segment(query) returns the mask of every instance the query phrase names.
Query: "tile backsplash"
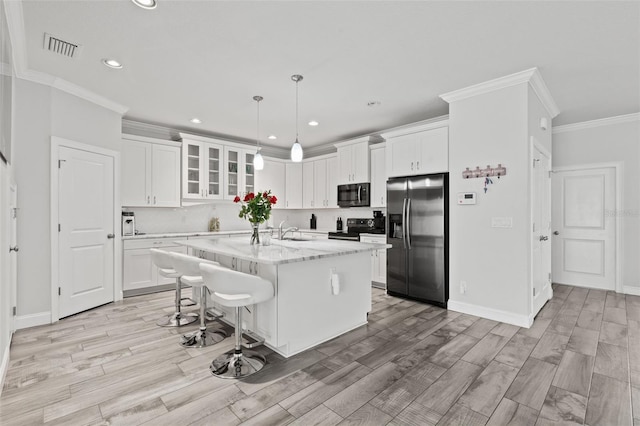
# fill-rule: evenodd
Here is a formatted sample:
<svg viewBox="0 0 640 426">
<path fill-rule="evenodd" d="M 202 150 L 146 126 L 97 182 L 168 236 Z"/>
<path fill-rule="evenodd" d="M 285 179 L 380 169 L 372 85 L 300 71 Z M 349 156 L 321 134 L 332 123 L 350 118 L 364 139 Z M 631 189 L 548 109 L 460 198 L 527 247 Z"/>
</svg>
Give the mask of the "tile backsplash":
<svg viewBox="0 0 640 426">
<path fill-rule="evenodd" d="M 240 205 L 229 202 L 219 202 L 175 208 L 127 208 L 123 211 L 131 211 L 135 213 L 136 228 L 138 232 L 149 234 L 160 233 L 185 232 L 198 232 L 207 231 L 209 220 L 213 217 L 219 217 L 221 231 L 246 230 L 250 227 L 247 221 L 238 217 Z M 341 217 L 346 231 L 346 218 L 366 218 L 373 217 L 373 210 L 382 210 L 385 215 L 387 209 L 371 208 L 353 208 L 343 209 L 339 209 L 272 210 L 272 215 L 266 226 L 277 227 L 282 220 L 286 220 L 286 227 L 294 226 L 303 229 L 309 229 L 311 214 L 315 214 L 317 219 L 317 230 L 335 231 L 337 217 Z"/>
</svg>

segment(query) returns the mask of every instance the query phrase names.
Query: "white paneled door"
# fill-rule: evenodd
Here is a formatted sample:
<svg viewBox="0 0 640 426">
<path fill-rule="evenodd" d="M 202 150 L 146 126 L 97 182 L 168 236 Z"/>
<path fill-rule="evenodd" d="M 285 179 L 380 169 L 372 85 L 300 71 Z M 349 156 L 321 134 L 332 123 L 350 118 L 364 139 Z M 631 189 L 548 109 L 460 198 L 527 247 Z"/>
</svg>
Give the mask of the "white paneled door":
<svg viewBox="0 0 640 426">
<path fill-rule="evenodd" d="M 82 150 L 59 146 L 58 200 L 59 234 L 58 244 L 59 252 L 59 318 L 65 317 L 113 301 L 114 296 L 114 157 Z"/>
<path fill-rule="evenodd" d="M 17 186 L 13 183 L 10 187 L 10 224 L 10 234 L 9 259 L 11 302 L 11 307 L 17 307 L 17 260 L 19 248 L 17 241 L 17 223 L 18 215 L 17 192 Z M 15 313 L 11 316 L 10 323 L 10 330 L 15 331 L 15 322 L 14 324 Z"/>
<path fill-rule="evenodd" d="M 533 286 L 532 293 L 532 313 L 535 315 L 552 295 L 551 286 L 551 193 L 550 173 L 551 163 L 550 155 L 535 142 L 532 151 L 533 156 L 532 167 L 532 219 L 533 223 L 532 230 L 532 282 Z"/>
<path fill-rule="evenodd" d="M 611 167 L 555 172 L 553 180 L 553 281 L 559 283 L 610 290 L 615 290 L 616 272 L 616 217 L 615 212 L 616 204 L 615 169 Z"/>
</svg>

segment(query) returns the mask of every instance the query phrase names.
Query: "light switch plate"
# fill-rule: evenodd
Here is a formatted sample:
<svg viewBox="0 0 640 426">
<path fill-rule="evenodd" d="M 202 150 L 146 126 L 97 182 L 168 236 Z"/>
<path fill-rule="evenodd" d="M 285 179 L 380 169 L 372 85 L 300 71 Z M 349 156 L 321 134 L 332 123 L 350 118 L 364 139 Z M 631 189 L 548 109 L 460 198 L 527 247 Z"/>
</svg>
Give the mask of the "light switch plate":
<svg viewBox="0 0 640 426">
<path fill-rule="evenodd" d="M 492 217 L 491 222 L 491 227 L 494 228 L 512 228 L 513 226 L 513 218 L 511 217 Z"/>
</svg>

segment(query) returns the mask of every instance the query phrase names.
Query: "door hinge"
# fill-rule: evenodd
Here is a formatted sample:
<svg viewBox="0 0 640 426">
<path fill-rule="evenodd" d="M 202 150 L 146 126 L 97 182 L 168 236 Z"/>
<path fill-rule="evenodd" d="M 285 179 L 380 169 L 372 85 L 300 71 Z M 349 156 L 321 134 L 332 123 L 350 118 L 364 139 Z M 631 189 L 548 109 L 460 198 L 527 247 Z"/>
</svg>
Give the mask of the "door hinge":
<svg viewBox="0 0 640 426">
<path fill-rule="evenodd" d="M 58 224 L 58 232 L 61 232 L 61 224 Z"/>
<path fill-rule="evenodd" d="M 534 286 L 533 291 L 533 295 L 535 298 L 536 294 L 536 289 Z"/>
<path fill-rule="evenodd" d="M 13 306 L 12 311 L 13 316 L 16 316 L 17 314 L 17 307 L 15 306 Z"/>
<path fill-rule="evenodd" d="M 61 287 L 58 287 L 58 294 L 60 297 L 61 293 Z"/>
<path fill-rule="evenodd" d="M 61 168 L 61 164 L 64 162 L 66 162 L 66 160 L 58 160 L 58 166 L 59 170 Z"/>
</svg>

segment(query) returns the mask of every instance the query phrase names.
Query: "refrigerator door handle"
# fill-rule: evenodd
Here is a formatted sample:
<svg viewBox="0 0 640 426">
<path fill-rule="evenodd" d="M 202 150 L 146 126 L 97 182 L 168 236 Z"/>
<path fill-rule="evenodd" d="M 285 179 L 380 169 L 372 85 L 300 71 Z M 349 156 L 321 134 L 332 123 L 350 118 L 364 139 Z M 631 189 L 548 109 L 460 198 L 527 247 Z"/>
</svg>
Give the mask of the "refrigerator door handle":
<svg viewBox="0 0 640 426">
<path fill-rule="evenodd" d="M 406 251 L 407 248 L 406 237 L 406 223 L 405 219 L 406 215 L 406 207 L 407 199 L 405 198 L 403 199 L 402 220 L 402 224 L 401 222 L 402 227 L 402 231 L 403 247 Z"/>
<path fill-rule="evenodd" d="M 411 198 L 407 198 L 406 219 L 406 238 L 407 244 L 409 251 L 411 248 L 410 227 L 410 218 L 411 202 Z"/>
<path fill-rule="evenodd" d="M 358 185 L 358 190 L 357 195 L 358 203 L 362 202 L 361 201 L 361 193 L 362 185 Z"/>
</svg>

